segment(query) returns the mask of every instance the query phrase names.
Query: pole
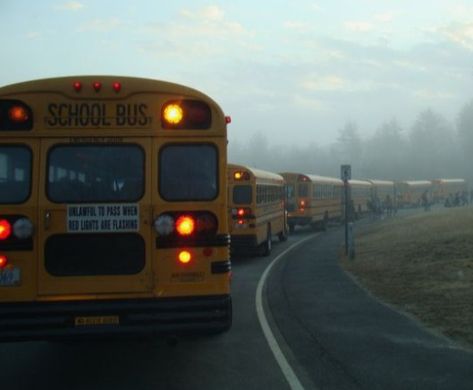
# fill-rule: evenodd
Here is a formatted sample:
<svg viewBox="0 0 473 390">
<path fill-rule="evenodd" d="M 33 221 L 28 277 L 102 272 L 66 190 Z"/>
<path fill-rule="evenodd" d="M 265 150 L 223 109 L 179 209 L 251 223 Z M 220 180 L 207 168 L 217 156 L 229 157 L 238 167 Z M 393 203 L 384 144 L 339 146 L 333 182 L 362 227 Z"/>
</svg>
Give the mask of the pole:
<svg viewBox="0 0 473 390">
<path fill-rule="evenodd" d="M 344 189 L 345 197 L 344 195 L 345 201 L 345 227 L 345 255 L 348 256 L 348 180 L 344 180 Z"/>
</svg>

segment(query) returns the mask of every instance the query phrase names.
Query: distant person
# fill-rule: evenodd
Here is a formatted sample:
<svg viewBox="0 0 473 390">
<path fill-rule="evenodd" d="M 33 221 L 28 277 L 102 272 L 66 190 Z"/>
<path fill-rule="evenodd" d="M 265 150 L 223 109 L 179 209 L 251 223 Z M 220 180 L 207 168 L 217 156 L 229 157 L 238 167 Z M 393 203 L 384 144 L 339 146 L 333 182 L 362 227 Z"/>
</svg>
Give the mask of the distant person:
<svg viewBox="0 0 473 390">
<path fill-rule="evenodd" d="M 444 205 L 444 207 L 448 208 L 452 207 L 453 199 L 451 194 L 449 194 L 446 199 Z"/>
<path fill-rule="evenodd" d="M 424 191 L 421 198 L 421 202 L 425 212 L 430 210 L 430 205 L 429 201 L 428 192 L 426 191 Z"/>
<path fill-rule="evenodd" d="M 469 203 L 468 199 L 468 195 L 467 191 L 463 191 L 461 195 L 461 200 L 462 206 L 468 205 Z"/>
<path fill-rule="evenodd" d="M 388 216 L 392 216 L 393 214 L 393 202 L 389 194 L 386 196 L 385 203 L 386 211 Z"/>
<path fill-rule="evenodd" d="M 460 205 L 460 195 L 458 191 L 455 195 L 454 202 L 454 207 L 459 207 Z"/>
</svg>

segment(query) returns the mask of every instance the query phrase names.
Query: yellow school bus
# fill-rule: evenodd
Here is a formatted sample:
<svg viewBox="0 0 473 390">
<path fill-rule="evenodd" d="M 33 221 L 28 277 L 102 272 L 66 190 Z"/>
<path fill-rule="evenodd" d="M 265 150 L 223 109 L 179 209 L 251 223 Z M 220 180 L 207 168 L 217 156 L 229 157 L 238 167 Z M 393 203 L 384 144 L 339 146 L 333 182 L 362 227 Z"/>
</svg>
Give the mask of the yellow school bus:
<svg viewBox="0 0 473 390">
<path fill-rule="evenodd" d="M 339 221 L 342 217 L 342 201 L 343 181 L 339 179 L 335 178 L 306 174 L 285 172 L 280 174 L 286 180 L 288 223 L 290 232 L 294 231 L 296 225 L 310 225 L 314 228 L 320 228 L 326 231 L 329 221 Z"/>
<path fill-rule="evenodd" d="M 348 180 L 348 184 L 349 198 L 352 203 L 351 208 L 355 218 L 358 218 L 369 211 L 369 202 L 370 202 L 373 184 L 366 180 Z"/>
<path fill-rule="evenodd" d="M 398 200 L 399 207 L 421 207 L 423 197 L 427 203 L 431 203 L 432 199 L 432 182 L 428 180 L 408 180 L 406 181 L 398 181 L 395 186 Z"/>
<path fill-rule="evenodd" d="M 126 77 L 96 76 L 78 76 L 29 81 L 0 88 L 0 341 L 144 334 L 178 334 L 191 331 L 218 332 L 230 329 L 232 316 L 230 288 L 229 233 L 227 223 L 226 126 L 229 121 L 215 102 L 201 92 L 181 85 L 155 80 Z"/>
<path fill-rule="evenodd" d="M 432 199 L 434 203 L 438 203 L 443 202 L 450 197 L 454 198 L 456 195 L 461 196 L 467 192 L 467 183 L 464 179 L 459 178 L 455 179 L 432 179 Z"/>
<path fill-rule="evenodd" d="M 262 170 L 234 164 L 228 164 L 229 220 L 232 250 L 259 248 L 262 255 L 267 256 L 271 253 L 272 245 L 271 237 L 276 234 L 281 242 L 287 239 L 285 206 L 284 201 L 284 179 L 280 175 Z"/>
</svg>

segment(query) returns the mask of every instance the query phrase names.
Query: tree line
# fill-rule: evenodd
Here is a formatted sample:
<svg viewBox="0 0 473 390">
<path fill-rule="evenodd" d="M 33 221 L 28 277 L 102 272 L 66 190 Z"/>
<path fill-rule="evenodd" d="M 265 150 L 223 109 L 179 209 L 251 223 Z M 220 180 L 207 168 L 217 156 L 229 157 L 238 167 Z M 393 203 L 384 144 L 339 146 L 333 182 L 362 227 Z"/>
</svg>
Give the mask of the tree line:
<svg viewBox="0 0 473 390">
<path fill-rule="evenodd" d="M 461 108 L 455 123 L 451 123 L 440 114 L 431 109 L 420 112 L 412 125 L 408 128 L 403 128 L 395 118 L 381 124 L 370 137 L 361 137 L 357 124 L 349 121 L 339 130 L 337 140 L 329 146 L 319 146 L 315 140 L 308 139 L 306 145 L 300 146 L 287 144 L 283 145 L 272 145 L 265 134 L 261 132 L 254 133 L 246 143 L 229 142 L 229 161 L 275 172 L 290 171 L 340 177 L 340 164 L 351 164 L 354 178 L 367 178 L 385 180 L 429 180 L 435 178 L 465 178 L 473 185 L 473 173 L 470 168 L 473 164 L 473 100 Z"/>
</svg>

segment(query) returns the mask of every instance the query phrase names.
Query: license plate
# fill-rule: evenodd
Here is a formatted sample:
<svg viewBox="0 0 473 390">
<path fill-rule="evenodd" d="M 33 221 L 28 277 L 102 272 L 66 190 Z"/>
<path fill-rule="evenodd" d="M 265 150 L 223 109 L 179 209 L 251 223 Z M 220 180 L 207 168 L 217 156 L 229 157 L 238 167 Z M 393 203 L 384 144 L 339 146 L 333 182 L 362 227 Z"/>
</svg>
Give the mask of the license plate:
<svg viewBox="0 0 473 390">
<path fill-rule="evenodd" d="M 79 317 L 75 317 L 75 326 L 86 326 L 107 325 L 118 325 L 119 323 L 119 316 L 83 316 Z"/>
<path fill-rule="evenodd" d="M 6 269 L 0 270 L 0 286 L 15 286 L 20 284 L 21 277 L 20 270 L 19 268 L 14 268 L 10 269 Z"/>
</svg>

